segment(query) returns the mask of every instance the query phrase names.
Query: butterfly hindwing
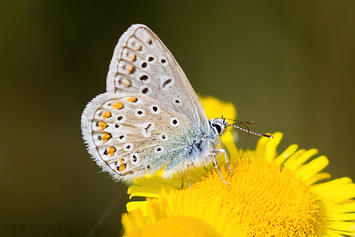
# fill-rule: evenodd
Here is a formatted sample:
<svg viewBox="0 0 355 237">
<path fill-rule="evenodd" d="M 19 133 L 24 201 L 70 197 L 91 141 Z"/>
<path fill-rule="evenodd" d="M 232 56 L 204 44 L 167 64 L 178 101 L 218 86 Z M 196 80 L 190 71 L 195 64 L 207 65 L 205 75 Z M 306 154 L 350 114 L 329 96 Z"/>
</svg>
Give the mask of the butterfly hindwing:
<svg viewBox="0 0 355 237">
<path fill-rule="evenodd" d="M 89 152 L 103 169 L 108 172 L 117 180 L 131 178 L 143 175 L 149 173 L 154 173 L 161 168 L 168 165 L 170 161 L 177 158 L 186 156 L 186 143 L 190 138 L 189 122 L 185 117 L 174 111 L 170 110 L 166 110 L 164 106 L 144 96 L 132 94 L 128 95 L 123 94 L 119 95 L 110 93 L 106 93 L 98 96 L 89 103 L 84 112 L 82 118 L 82 127 L 84 138 L 87 143 Z"/>
</svg>

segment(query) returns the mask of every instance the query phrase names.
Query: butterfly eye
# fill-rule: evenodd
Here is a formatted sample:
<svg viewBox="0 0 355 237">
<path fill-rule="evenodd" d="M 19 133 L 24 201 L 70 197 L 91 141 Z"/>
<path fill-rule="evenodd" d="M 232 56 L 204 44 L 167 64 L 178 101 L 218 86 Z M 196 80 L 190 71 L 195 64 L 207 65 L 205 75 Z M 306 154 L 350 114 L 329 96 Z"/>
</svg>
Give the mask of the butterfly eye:
<svg viewBox="0 0 355 237">
<path fill-rule="evenodd" d="M 215 123 L 212 124 L 212 125 L 217 131 L 219 135 L 221 134 L 222 130 L 221 126 L 219 124 Z"/>
</svg>

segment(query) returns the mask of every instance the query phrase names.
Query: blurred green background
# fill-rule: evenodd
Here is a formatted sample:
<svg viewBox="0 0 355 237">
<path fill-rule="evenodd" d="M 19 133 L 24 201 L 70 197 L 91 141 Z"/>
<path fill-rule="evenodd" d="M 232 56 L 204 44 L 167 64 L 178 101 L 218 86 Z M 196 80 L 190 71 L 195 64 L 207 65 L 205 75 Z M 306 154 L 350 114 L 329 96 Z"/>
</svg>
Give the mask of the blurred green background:
<svg viewBox="0 0 355 237">
<path fill-rule="evenodd" d="M 321 155 L 327 155 L 331 164 L 325 169 L 335 178 L 346 176 L 355 179 L 354 168 L 355 161 L 351 146 L 355 144 L 354 104 L 355 100 L 355 1 L 269 1 L 265 2 L 233 1 L 32 1 L 9 0 L 0 2 L 0 95 L 1 99 L 0 136 L 1 159 L 0 172 L 0 235 L 7 236 L 6 228 L 12 225 L 40 225 L 62 225 L 72 228 L 68 234 L 36 232 L 32 236 L 87 236 L 108 208 L 111 212 L 91 236 L 118 236 L 120 232 L 120 218 L 127 202 L 126 187 L 114 182 L 96 166 L 86 151 L 81 137 L 80 124 L 81 113 L 88 101 L 98 94 L 105 91 L 105 78 L 114 48 L 121 34 L 133 23 L 147 24 L 163 41 L 171 51 L 184 70 L 195 90 L 203 95 L 212 95 L 226 101 L 232 101 L 237 107 L 239 120 L 255 120 L 258 124 L 251 129 L 260 132 L 271 132 L 280 131 L 285 134 L 278 151 L 295 142 L 302 148 L 318 148 Z M 251 136 L 248 146 L 253 149 L 258 138 Z M 240 134 L 239 146 L 245 146 L 246 134 Z M 10 236 L 31 236 L 31 233 L 16 233 Z M 117 204 L 109 207 L 115 199 Z"/>
</svg>

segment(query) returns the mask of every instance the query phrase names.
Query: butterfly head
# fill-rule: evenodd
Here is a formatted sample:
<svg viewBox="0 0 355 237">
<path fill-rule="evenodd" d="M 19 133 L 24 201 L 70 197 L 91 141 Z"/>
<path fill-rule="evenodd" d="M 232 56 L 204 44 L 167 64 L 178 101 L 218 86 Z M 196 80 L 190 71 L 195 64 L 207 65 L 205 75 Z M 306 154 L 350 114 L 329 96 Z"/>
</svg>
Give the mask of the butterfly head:
<svg viewBox="0 0 355 237">
<path fill-rule="evenodd" d="M 248 125 L 253 124 L 255 123 L 253 122 L 242 122 L 238 121 L 234 124 L 232 124 L 228 123 L 226 119 L 222 117 L 223 118 L 220 118 L 210 119 L 209 122 L 210 125 L 213 130 L 219 136 L 221 136 L 224 132 L 226 128 L 230 126 L 234 128 L 238 129 L 244 132 L 246 132 L 250 134 L 258 136 L 263 137 L 273 138 L 273 136 L 267 134 L 259 133 L 254 132 L 249 130 Z M 248 129 L 245 129 L 238 126 L 235 124 L 241 124 L 245 125 Z"/>
<path fill-rule="evenodd" d="M 215 119 L 210 119 L 209 122 L 210 125 L 214 132 L 215 131 L 217 135 L 218 133 L 218 136 L 221 136 L 224 132 L 227 126 L 227 123 L 225 119 L 223 118 L 213 118 Z"/>
</svg>

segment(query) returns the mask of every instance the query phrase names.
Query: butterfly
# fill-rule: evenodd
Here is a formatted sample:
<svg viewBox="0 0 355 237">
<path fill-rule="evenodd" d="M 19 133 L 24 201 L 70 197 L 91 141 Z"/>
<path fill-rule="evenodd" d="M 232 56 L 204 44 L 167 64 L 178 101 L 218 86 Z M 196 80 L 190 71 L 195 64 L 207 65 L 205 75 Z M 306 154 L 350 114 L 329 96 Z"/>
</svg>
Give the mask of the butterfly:
<svg viewBox="0 0 355 237">
<path fill-rule="evenodd" d="M 220 117 L 208 120 L 199 99 L 180 66 L 165 45 L 146 25 L 136 24 L 130 27 L 120 38 L 114 52 L 110 65 L 106 81 L 107 87 L 106 92 L 97 96 L 88 103 L 82 114 L 81 123 L 83 138 L 87 146 L 88 151 L 100 167 L 111 175 L 113 179 L 122 181 L 155 173 L 162 168 L 165 170 L 162 176 L 169 177 L 177 171 L 183 172 L 191 165 L 200 166 L 214 162 L 217 166 L 217 153 L 224 153 L 228 163 L 225 150 L 218 148 L 221 142 L 220 137 L 228 126 L 236 127 Z M 263 134 L 256 135 L 269 136 Z"/>
</svg>

